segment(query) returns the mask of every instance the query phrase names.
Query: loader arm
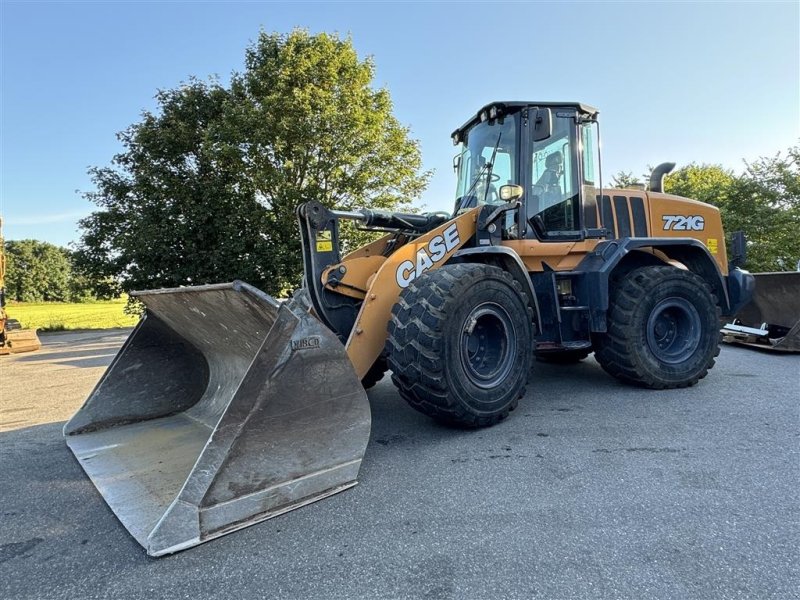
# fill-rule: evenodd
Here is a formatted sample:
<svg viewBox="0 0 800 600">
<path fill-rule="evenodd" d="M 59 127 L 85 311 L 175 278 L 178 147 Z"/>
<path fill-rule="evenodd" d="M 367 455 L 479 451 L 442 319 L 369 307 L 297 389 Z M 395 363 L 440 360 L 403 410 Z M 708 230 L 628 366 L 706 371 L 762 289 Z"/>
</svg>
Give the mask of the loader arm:
<svg viewBox="0 0 800 600">
<path fill-rule="evenodd" d="M 387 338 L 387 324 L 390 320 L 392 308 L 403 290 L 417 277 L 424 272 L 437 269 L 444 264 L 475 235 L 477 218 L 480 208 L 475 208 L 455 218 L 402 246 L 385 259 L 372 280 L 346 343 L 347 353 L 358 376 L 363 377 L 382 352 Z"/>
<path fill-rule="evenodd" d="M 474 240 L 480 207 L 474 208 L 449 220 L 440 215 L 407 215 L 377 211 L 345 212 L 330 210 L 313 200 L 299 207 L 297 214 L 301 233 L 304 262 L 304 287 L 308 290 L 314 312 L 341 340 L 359 378 L 363 378 L 384 349 L 391 312 L 403 289 L 422 273 L 438 268 L 450 260 L 457 251 Z M 340 219 L 360 220 L 369 226 L 378 227 L 389 234 L 352 252 L 341 259 L 339 252 L 338 223 Z"/>
</svg>

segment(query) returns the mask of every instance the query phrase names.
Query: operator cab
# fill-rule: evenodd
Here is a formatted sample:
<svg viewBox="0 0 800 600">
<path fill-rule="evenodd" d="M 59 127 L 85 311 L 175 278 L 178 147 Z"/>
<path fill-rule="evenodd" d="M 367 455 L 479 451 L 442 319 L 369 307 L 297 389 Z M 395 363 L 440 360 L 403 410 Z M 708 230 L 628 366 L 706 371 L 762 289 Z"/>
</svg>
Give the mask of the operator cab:
<svg viewBox="0 0 800 600">
<path fill-rule="evenodd" d="M 470 120 L 452 134 L 454 145 L 460 145 L 460 151 L 453 160 L 457 178 L 455 212 L 486 204 L 502 205 L 510 200 L 519 202 L 519 206 L 506 212 L 502 225 L 502 238 L 507 239 L 531 238 L 547 241 L 583 239 L 588 236 L 599 237 L 596 230 L 587 230 L 584 223 L 582 207 L 594 209 L 599 181 L 599 170 L 597 109 L 580 103 L 495 102 L 484 107 Z"/>
</svg>

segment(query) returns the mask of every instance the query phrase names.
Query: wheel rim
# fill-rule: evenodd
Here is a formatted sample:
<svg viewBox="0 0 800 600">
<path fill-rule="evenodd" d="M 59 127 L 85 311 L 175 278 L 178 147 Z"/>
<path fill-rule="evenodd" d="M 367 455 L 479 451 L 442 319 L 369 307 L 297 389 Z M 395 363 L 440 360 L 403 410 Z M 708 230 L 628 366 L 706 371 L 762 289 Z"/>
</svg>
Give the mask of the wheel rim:
<svg viewBox="0 0 800 600">
<path fill-rule="evenodd" d="M 661 301 L 652 309 L 647 323 L 646 336 L 647 345 L 652 353 L 658 360 L 670 364 L 675 364 L 683 362 L 693 354 L 699 345 L 701 337 L 701 321 L 699 313 L 692 303 L 683 298 L 671 297 Z"/>
<path fill-rule="evenodd" d="M 460 350 L 460 359 L 467 376 L 472 383 L 481 388 L 493 388 L 503 381 L 512 368 L 516 352 L 514 341 L 513 328 L 510 317 L 503 307 L 493 303 L 484 303 L 473 309 L 467 318 L 461 333 Z"/>
</svg>

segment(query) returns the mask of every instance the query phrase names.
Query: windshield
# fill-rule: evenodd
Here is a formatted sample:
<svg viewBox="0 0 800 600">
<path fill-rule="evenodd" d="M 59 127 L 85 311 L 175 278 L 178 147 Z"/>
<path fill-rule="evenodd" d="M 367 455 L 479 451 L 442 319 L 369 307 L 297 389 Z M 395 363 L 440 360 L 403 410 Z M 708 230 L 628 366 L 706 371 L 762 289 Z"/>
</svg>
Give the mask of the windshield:
<svg viewBox="0 0 800 600">
<path fill-rule="evenodd" d="M 516 168 L 516 115 L 505 116 L 504 122 L 482 122 L 468 131 L 466 140 L 462 144 L 461 152 L 456 158 L 456 163 L 458 180 L 456 194 L 456 209 L 470 208 L 484 203 L 495 204 L 502 204 L 498 190 L 503 185 L 517 183 Z"/>
</svg>

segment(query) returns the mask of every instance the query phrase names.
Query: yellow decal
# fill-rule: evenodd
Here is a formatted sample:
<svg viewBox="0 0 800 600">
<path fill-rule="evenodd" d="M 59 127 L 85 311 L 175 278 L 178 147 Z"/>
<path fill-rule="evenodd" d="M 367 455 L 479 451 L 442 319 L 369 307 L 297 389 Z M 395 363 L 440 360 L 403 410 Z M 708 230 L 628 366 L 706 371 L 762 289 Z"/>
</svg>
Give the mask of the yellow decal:
<svg viewBox="0 0 800 600">
<path fill-rule="evenodd" d="M 714 238 L 709 238 L 706 243 L 707 247 L 712 254 L 717 254 L 718 252 L 718 239 Z"/>
<path fill-rule="evenodd" d="M 325 229 L 317 232 L 316 241 L 316 252 L 328 252 L 333 250 L 332 241 L 332 235 L 330 230 Z"/>
</svg>

